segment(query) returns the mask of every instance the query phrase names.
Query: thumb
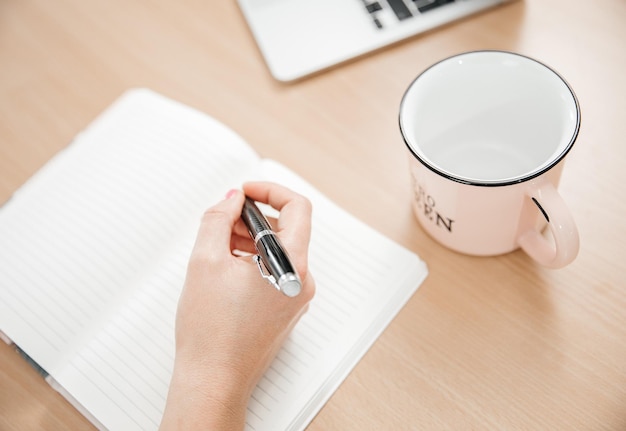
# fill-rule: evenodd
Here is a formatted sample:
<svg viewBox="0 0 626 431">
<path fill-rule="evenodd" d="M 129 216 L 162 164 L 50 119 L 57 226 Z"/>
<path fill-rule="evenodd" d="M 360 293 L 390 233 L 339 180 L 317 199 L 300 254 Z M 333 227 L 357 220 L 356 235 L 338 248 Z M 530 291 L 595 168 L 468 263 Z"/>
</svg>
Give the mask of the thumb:
<svg viewBox="0 0 626 431">
<path fill-rule="evenodd" d="M 202 218 L 193 253 L 198 254 L 204 258 L 215 261 L 231 255 L 230 245 L 234 226 L 241 216 L 245 196 L 242 191 L 232 189 L 227 193 L 226 198 L 205 211 Z"/>
</svg>

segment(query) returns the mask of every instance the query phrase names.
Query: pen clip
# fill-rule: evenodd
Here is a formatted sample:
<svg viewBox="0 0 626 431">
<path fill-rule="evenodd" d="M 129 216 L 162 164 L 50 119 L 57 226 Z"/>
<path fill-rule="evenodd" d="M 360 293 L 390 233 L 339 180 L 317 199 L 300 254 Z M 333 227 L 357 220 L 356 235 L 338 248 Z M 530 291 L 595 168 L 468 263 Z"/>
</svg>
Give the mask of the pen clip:
<svg viewBox="0 0 626 431">
<path fill-rule="evenodd" d="M 260 273 L 262 277 L 270 284 L 275 288 L 280 291 L 280 287 L 277 283 L 277 281 L 274 276 L 270 274 L 265 265 L 262 261 L 261 257 L 258 254 L 253 256 L 253 259 L 256 263 Z"/>
</svg>

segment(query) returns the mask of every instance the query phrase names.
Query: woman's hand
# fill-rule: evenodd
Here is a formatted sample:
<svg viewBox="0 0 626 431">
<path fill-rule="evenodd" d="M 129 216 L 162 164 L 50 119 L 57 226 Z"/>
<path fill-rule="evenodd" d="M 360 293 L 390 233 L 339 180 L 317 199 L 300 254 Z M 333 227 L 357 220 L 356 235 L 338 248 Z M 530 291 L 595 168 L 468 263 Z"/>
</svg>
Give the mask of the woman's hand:
<svg viewBox="0 0 626 431">
<path fill-rule="evenodd" d="M 226 198 L 205 212 L 190 260 L 184 288 L 179 301 L 176 324 L 176 359 L 161 430 L 176 429 L 193 429 L 230 430 L 243 429 L 247 404 L 252 391 L 314 295 L 315 286 L 307 265 L 311 223 L 311 206 L 308 200 L 286 188 L 272 183 L 248 183 L 243 186 L 244 192 L 231 190 Z M 270 286 L 261 276 L 257 266 L 249 255 L 243 256 L 236 251 L 255 253 L 254 245 L 240 217 L 244 200 L 244 193 L 254 200 L 268 204 L 281 212 L 274 230 L 290 255 L 303 284 L 301 293 L 292 299 Z"/>
</svg>

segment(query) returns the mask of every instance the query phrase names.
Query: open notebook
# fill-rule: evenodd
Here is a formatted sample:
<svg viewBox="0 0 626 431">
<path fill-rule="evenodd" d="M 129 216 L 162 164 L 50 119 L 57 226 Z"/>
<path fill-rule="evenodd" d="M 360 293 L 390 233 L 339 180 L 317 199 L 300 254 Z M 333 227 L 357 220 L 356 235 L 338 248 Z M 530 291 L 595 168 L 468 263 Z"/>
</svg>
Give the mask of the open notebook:
<svg viewBox="0 0 626 431">
<path fill-rule="evenodd" d="M 174 354 L 174 317 L 188 259 L 203 210 L 246 180 L 263 179 L 282 183 L 310 198 L 314 207 L 310 268 L 317 282 L 317 295 L 258 386 L 248 406 L 247 430 L 303 430 L 425 278 L 428 268 L 415 254 L 401 247 L 345 212 L 284 166 L 259 157 L 248 144 L 213 118 L 148 90 L 139 89 L 127 92 L 16 192 L 0 211 L 0 330 L 45 371 L 49 382 L 100 429 L 123 430 L 154 430 L 158 427 L 166 398 Z"/>
</svg>

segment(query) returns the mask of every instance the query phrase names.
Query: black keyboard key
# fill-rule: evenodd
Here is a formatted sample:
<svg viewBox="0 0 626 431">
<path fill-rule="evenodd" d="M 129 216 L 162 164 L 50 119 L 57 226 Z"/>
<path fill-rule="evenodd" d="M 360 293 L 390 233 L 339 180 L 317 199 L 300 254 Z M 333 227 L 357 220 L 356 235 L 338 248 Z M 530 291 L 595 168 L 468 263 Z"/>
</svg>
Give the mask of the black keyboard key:
<svg viewBox="0 0 626 431">
<path fill-rule="evenodd" d="M 450 3 L 454 2 L 454 0 L 413 0 L 419 11 L 423 13 L 436 8 L 444 5 Z"/>
<path fill-rule="evenodd" d="M 366 7 L 368 12 L 370 13 L 374 13 L 381 10 L 382 8 L 382 7 L 379 2 L 373 2 L 375 3 L 367 4 Z"/>
<path fill-rule="evenodd" d="M 403 0 L 387 0 L 387 1 L 398 19 L 399 20 L 403 20 L 412 17 L 412 14 L 408 8 L 405 4 Z"/>
</svg>

